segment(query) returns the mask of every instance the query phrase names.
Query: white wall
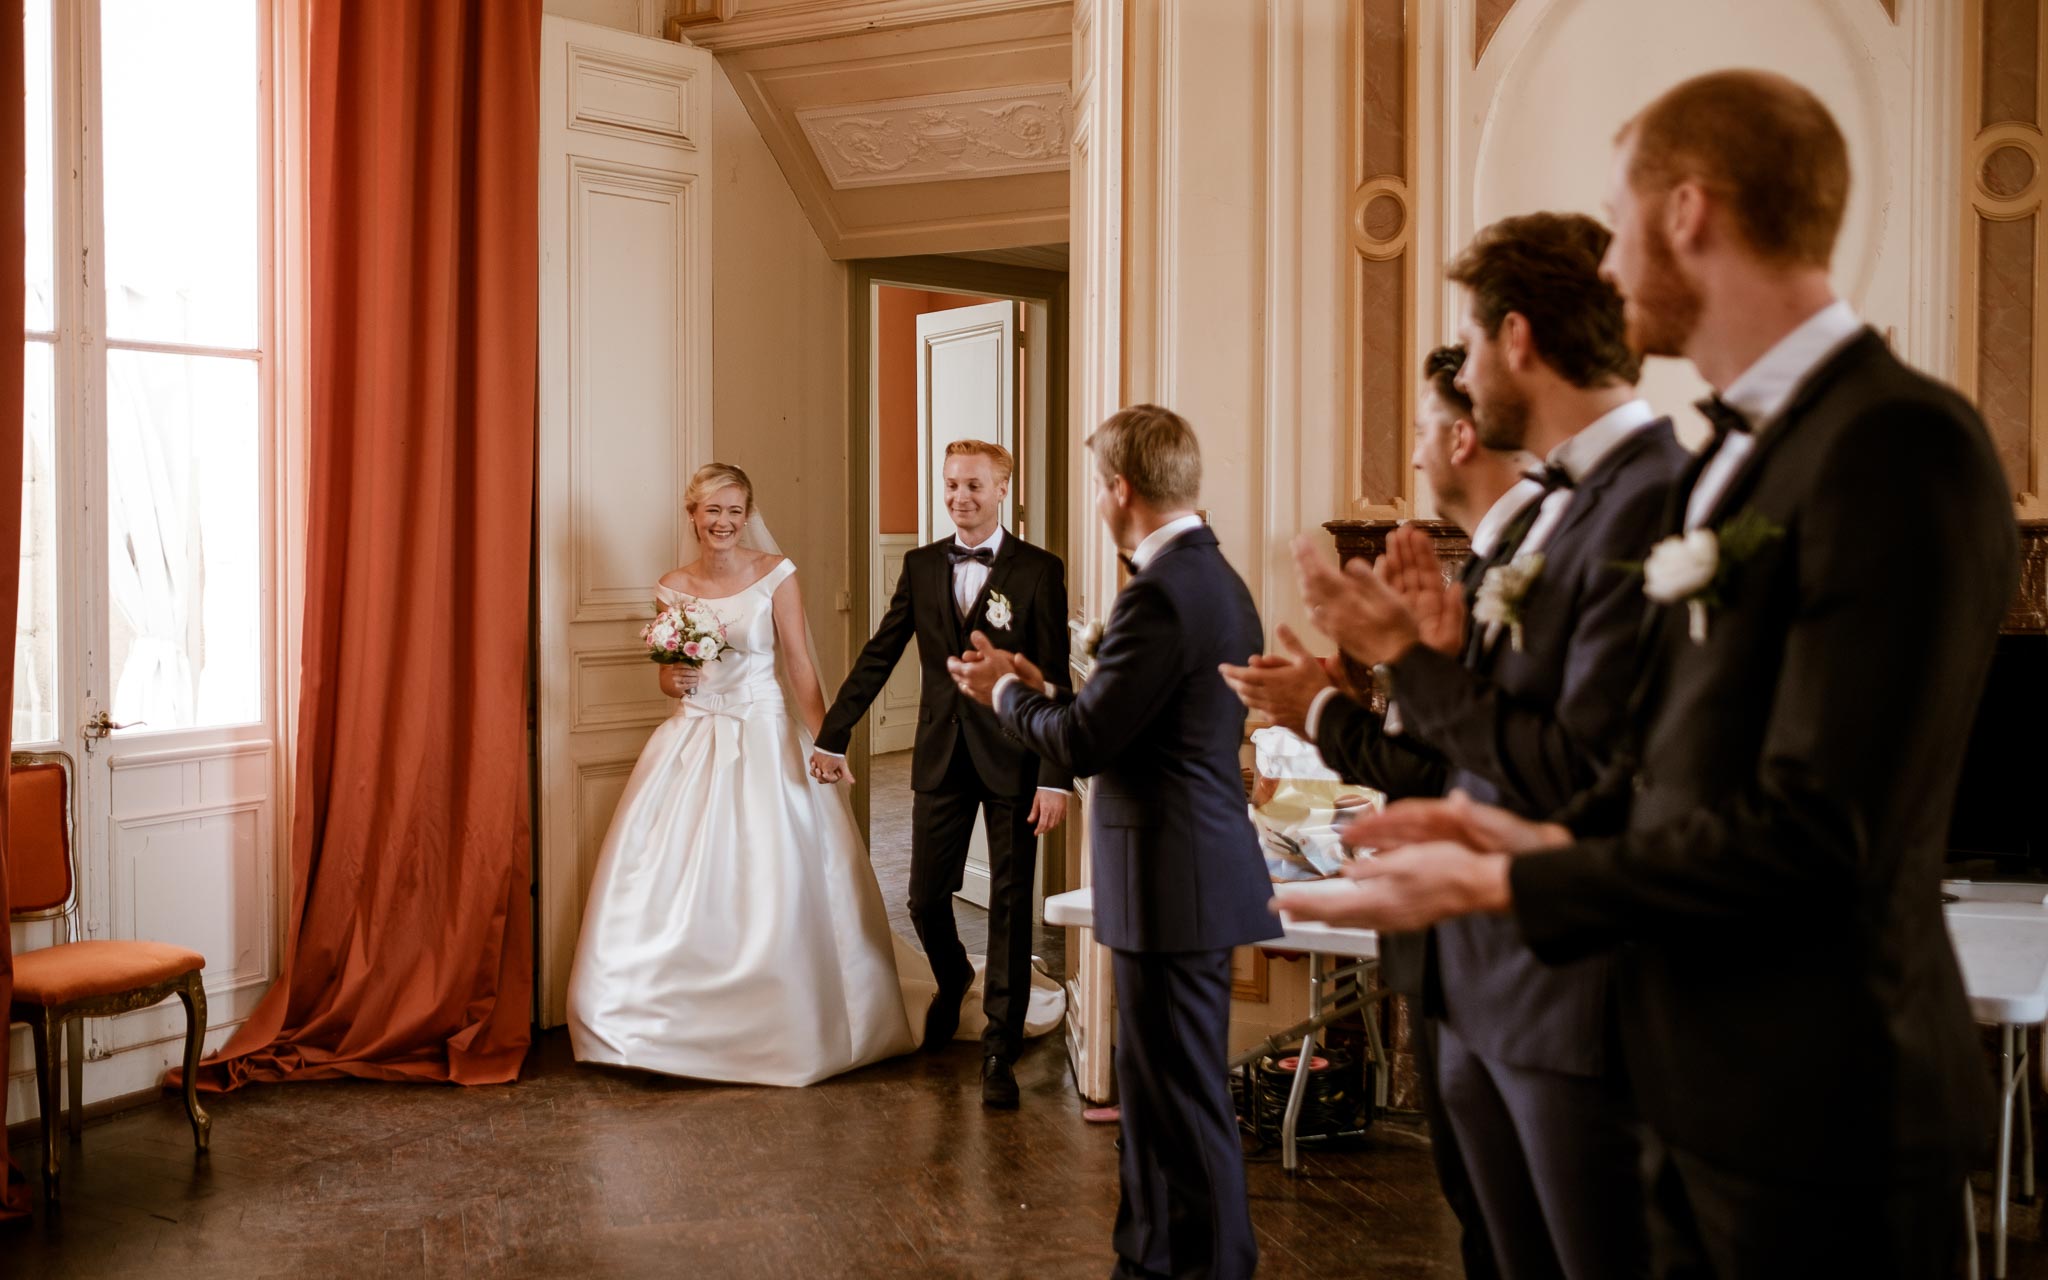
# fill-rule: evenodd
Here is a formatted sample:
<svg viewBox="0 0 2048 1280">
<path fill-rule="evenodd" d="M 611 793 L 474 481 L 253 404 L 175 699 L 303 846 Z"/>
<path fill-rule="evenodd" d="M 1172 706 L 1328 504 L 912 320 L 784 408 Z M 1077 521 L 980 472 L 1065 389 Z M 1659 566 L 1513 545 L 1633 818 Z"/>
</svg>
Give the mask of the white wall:
<svg viewBox="0 0 2048 1280">
<path fill-rule="evenodd" d="M 722 69 L 713 84 L 714 227 L 713 326 L 714 449 L 718 459 L 743 467 L 755 482 L 759 503 L 784 551 L 796 561 L 829 695 L 846 670 L 851 640 L 848 617 L 837 605 L 848 586 L 847 270 L 829 258 Z"/>
</svg>

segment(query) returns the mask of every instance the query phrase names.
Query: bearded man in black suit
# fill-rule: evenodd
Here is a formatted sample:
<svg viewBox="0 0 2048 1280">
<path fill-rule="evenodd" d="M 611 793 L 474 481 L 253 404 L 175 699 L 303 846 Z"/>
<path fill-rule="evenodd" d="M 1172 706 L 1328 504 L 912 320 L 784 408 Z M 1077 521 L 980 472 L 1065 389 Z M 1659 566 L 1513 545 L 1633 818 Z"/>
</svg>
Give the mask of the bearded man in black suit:
<svg viewBox="0 0 2048 1280">
<path fill-rule="evenodd" d="M 1547 823 L 1468 801 L 1413 801 L 1360 824 L 1353 838 L 1394 851 L 1366 861 L 1351 895 L 1288 906 L 1304 915 L 1399 928 L 1477 912 L 1510 916 L 1535 954 L 1554 963 L 1614 952 L 1621 1005 L 1618 1031 L 1647 1131 L 1650 1227 L 1662 1276 L 1949 1275 L 1961 1242 L 1963 1177 L 1991 1129 L 1992 1093 L 1940 905 L 1939 880 L 1956 783 L 1999 626 L 2017 582 L 2018 542 L 2007 483 L 1978 414 L 1954 391 L 1907 368 L 1831 289 L 1828 266 L 1850 186 L 1847 145 L 1825 107 L 1800 85 L 1768 73 L 1731 70 L 1692 79 L 1657 99 L 1621 131 L 1609 204 L 1616 232 L 1603 269 L 1626 299 L 1632 341 L 1642 352 L 1687 356 L 1718 395 L 1703 405 L 1717 433 L 1674 492 L 1663 542 L 1645 552 L 1645 667 L 1634 697 L 1629 749 L 1601 782 Z M 1308 587 L 1328 600 L 1345 584 L 1325 579 Z"/>
</svg>

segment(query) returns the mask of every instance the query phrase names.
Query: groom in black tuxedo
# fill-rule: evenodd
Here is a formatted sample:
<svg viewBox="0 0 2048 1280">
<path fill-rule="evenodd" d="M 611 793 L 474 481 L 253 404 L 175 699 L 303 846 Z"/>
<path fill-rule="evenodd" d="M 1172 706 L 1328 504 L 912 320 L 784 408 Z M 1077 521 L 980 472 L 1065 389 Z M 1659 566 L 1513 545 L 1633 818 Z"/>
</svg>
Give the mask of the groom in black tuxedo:
<svg viewBox="0 0 2048 1280">
<path fill-rule="evenodd" d="M 1606 779 L 1547 824 L 1467 801 L 1416 801 L 1360 823 L 1354 837 L 1380 847 L 1353 892 L 1302 912 L 1354 924 L 1407 927 L 1465 913 L 1506 914 L 1538 957 L 1558 964 L 1612 952 L 1621 1004 L 1618 1032 L 1646 1128 L 1649 1218 L 1660 1276 L 1952 1275 L 1962 1237 L 1964 1173 L 1989 1143 L 1992 1090 L 1938 893 L 1954 792 L 1999 627 L 2018 578 L 2012 494 L 1978 414 L 1956 393 L 1905 366 L 1832 290 L 1827 269 L 1849 189 L 1848 148 L 1826 108 L 1806 89 L 1771 73 L 1731 70 L 1693 79 L 1664 94 L 1622 131 L 1610 202 L 1616 230 L 1603 270 L 1623 294 L 1636 349 L 1688 357 L 1718 394 L 1704 405 L 1717 433 L 1674 490 L 1662 542 L 1645 563 L 1644 671 L 1632 700 L 1630 746 Z"/>
<path fill-rule="evenodd" d="M 1094 780 L 1089 803 L 1095 936 L 1112 951 L 1117 1011 L 1115 1062 L 1122 1125 L 1121 1198 L 1114 1238 L 1121 1277 L 1250 1277 L 1256 1262 L 1237 1123 L 1226 1085 L 1232 947 L 1279 936 L 1270 882 L 1249 817 L 1239 763 L 1245 712 L 1219 675 L 1221 663 L 1241 664 L 1262 647 L 1261 625 L 1249 593 L 1196 510 L 1201 470 L 1198 442 L 1183 418 L 1157 406 L 1137 404 L 1111 417 L 1088 441 L 1096 465 L 1097 509 L 1133 571 L 1111 610 L 1087 684 L 1075 695 L 1048 684 L 1035 664 L 976 632 L 974 651 L 949 665 L 963 692 L 996 707 L 1004 722 L 1048 761 Z"/>
<path fill-rule="evenodd" d="M 822 781 L 851 780 L 844 759 L 853 728 L 885 685 L 911 639 L 916 638 L 923 679 L 913 758 L 913 814 L 910 910 L 940 989 L 925 1019 L 924 1048 L 942 1050 L 958 1028 L 961 1001 L 972 983 L 973 968 L 957 932 L 951 898 L 961 889 L 977 813 L 985 819 L 990 865 L 989 939 L 984 988 L 983 1097 L 989 1107 L 1015 1108 L 1020 1098 L 1011 1065 L 1021 1050 L 1028 1008 L 1037 839 L 1063 821 L 1072 785 L 1070 773 L 1032 753 L 984 707 L 962 697 L 945 670 L 947 658 L 963 649 L 974 630 L 987 631 L 1055 673 L 1067 670 L 1070 648 L 1064 566 L 1058 557 L 1003 530 L 998 521 L 1014 469 L 1010 453 L 999 444 L 962 439 L 948 445 L 943 466 L 946 504 L 957 533 L 907 553 L 890 609 L 854 663 L 818 733 L 811 772 Z"/>
</svg>

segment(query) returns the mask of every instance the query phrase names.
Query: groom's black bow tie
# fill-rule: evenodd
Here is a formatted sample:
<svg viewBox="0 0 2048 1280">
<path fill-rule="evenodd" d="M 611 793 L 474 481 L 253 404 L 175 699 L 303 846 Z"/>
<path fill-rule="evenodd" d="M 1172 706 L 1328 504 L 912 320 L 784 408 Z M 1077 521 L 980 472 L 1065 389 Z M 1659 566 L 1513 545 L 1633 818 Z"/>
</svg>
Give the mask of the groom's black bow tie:
<svg viewBox="0 0 2048 1280">
<path fill-rule="evenodd" d="M 1742 413 L 1716 395 L 1696 402 L 1696 407 L 1707 419 L 1713 428 L 1717 442 L 1731 432 L 1746 434 L 1752 433 L 1753 427 Z"/>
<path fill-rule="evenodd" d="M 1575 480 L 1567 469 L 1554 463 L 1546 463 L 1543 467 L 1526 472 L 1524 477 L 1543 486 L 1546 492 L 1562 489 L 1574 489 Z"/>
<path fill-rule="evenodd" d="M 1135 575 L 1139 571 L 1139 567 L 1131 556 L 1118 551 L 1117 558 L 1119 563 L 1127 574 Z"/>
<path fill-rule="evenodd" d="M 994 551 L 986 546 L 971 548 L 966 547 L 956 542 L 948 547 L 949 562 L 956 565 L 963 561 L 972 560 L 984 566 L 991 566 L 995 557 Z"/>
</svg>

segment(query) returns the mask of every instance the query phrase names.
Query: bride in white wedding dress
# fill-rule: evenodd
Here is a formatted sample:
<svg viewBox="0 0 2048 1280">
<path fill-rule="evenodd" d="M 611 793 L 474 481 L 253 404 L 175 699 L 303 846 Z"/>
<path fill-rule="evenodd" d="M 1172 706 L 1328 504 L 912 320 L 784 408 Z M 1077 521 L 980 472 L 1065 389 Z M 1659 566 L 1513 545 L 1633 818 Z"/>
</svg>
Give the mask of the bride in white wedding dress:
<svg viewBox="0 0 2048 1280">
<path fill-rule="evenodd" d="M 662 605 L 693 598 L 714 611 L 727 628 L 728 653 L 699 671 L 662 667 L 663 691 L 683 699 L 644 747 L 599 853 L 567 997 L 570 1035 L 577 1059 L 716 1081 L 801 1086 L 916 1048 L 905 992 L 927 1000 L 936 987 L 923 956 L 895 939 L 863 842 L 843 793 L 808 777 L 807 762 L 825 707 L 792 563 L 775 552 L 754 511 L 752 485 L 740 469 L 714 462 L 692 476 L 687 503 L 702 555 L 657 586 Z"/>
</svg>

